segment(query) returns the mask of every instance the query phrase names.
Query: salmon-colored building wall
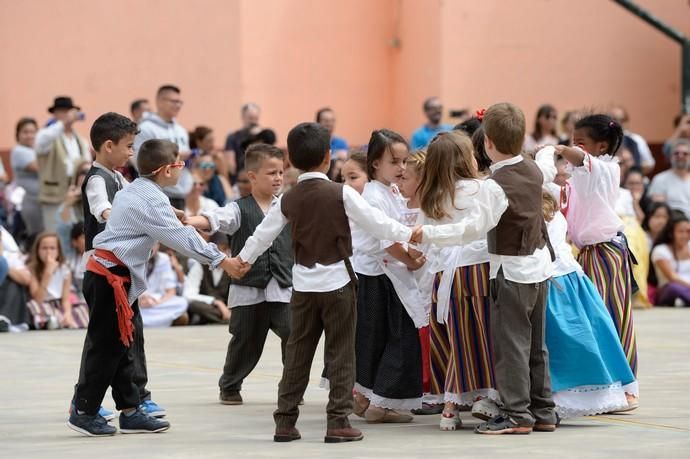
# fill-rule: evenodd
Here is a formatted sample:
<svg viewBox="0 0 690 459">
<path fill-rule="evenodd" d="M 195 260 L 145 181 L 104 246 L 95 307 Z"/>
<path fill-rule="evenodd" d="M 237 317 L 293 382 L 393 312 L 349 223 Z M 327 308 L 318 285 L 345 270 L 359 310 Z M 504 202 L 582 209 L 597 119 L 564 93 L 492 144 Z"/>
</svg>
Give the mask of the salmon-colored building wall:
<svg viewBox="0 0 690 459">
<path fill-rule="evenodd" d="M 336 133 L 354 144 L 366 143 L 371 129 L 388 126 L 407 136 L 424 121 L 420 103 L 429 95 L 439 95 L 447 108 L 479 108 L 506 99 L 524 108 L 530 124 L 537 105 L 549 101 L 561 110 L 583 107 L 603 107 L 622 101 L 630 111 L 633 129 L 658 142 L 671 132 L 671 120 L 679 109 L 680 47 L 609 0 L 481 0 L 351 0 L 340 2 L 321 0 L 109 0 L 0 0 L 0 63 L 0 149 L 12 147 L 14 122 L 23 115 L 36 116 L 42 124 L 48 117 L 46 110 L 55 95 L 71 95 L 87 114 L 87 121 L 77 129 L 87 135 L 90 121 L 109 109 L 127 114 L 130 101 L 141 96 L 153 100 L 157 86 L 166 82 L 180 85 L 185 103 L 178 120 L 188 129 L 203 123 L 215 128 L 218 146 L 226 134 L 239 126 L 239 106 L 252 100 L 262 106 L 262 124 L 275 128 L 282 144 L 289 128 L 299 121 L 311 120 L 319 106 L 331 106 L 338 116 Z M 638 0 L 639 4 L 686 33 L 690 33 L 688 3 L 680 0 Z"/>
</svg>

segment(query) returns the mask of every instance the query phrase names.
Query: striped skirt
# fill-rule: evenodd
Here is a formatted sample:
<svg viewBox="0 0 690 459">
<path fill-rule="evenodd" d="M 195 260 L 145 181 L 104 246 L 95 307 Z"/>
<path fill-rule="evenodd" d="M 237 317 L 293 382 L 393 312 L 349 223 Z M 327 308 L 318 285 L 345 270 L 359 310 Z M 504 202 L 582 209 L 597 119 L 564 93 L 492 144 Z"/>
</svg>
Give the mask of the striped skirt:
<svg viewBox="0 0 690 459">
<path fill-rule="evenodd" d="M 45 301 L 41 303 L 31 300 L 27 303 L 27 307 L 33 319 L 33 325 L 36 329 L 55 328 L 62 328 L 62 322 L 64 318 L 64 314 L 62 304 L 60 299 Z M 72 316 L 75 322 L 76 328 L 88 328 L 89 314 L 86 303 L 72 303 Z"/>
<path fill-rule="evenodd" d="M 455 270 L 451 292 L 449 313 L 446 323 L 438 323 L 437 318 L 437 295 L 442 273 L 437 273 L 434 282 L 429 328 L 430 333 L 431 395 L 434 402 L 452 402 L 458 405 L 470 406 L 478 397 L 487 397 L 498 401 L 493 363 L 492 340 L 490 330 L 489 264 L 485 263 L 470 266 L 460 267 Z"/>
<path fill-rule="evenodd" d="M 636 340 L 632 312 L 632 276 L 630 255 L 626 246 L 615 241 L 611 241 L 584 247 L 578 255 L 578 261 L 601 295 L 613 320 L 615 326 L 628 362 L 634 375 L 637 376 L 637 353 Z"/>
</svg>

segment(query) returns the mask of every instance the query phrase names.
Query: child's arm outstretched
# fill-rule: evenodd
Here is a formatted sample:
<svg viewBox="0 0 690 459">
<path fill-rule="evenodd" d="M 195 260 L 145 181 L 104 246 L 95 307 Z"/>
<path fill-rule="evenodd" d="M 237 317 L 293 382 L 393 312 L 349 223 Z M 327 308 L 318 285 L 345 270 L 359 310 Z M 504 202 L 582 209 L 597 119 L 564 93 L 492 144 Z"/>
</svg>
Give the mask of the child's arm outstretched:
<svg viewBox="0 0 690 459">
<path fill-rule="evenodd" d="M 355 190 L 348 186 L 343 186 L 343 198 L 346 215 L 355 223 L 365 231 L 378 239 L 382 240 L 411 242 L 412 230 L 393 219 L 389 217 L 382 211 L 372 206 Z"/>
<path fill-rule="evenodd" d="M 221 207 L 203 212 L 197 216 L 186 216 L 181 219 L 182 223 L 193 227 L 199 230 L 208 231 L 213 234 L 219 231 L 231 235 L 235 233 L 239 228 L 241 223 L 241 212 L 237 204 L 233 202 Z"/>
<path fill-rule="evenodd" d="M 278 202 L 270 208 L 264 219 L 256 228 L 253 234 L 247 240 L 243 248 L 238 255 L 232 260 L 237 260 L 241 263 L 249 266 L 253 264 L 259 256 L 267 250 L 288 222 L 287 218 L 283 214 L 281 210 L 281 197 Z"/>
<path fill-rule="evenodd" d="M 413 235 L 416 242 L 430 243 L 440 246 L 462 245 L 477 240 L 485 238 L 487 233 L 496 226 L 508 206 L 508 199 L 502 188 L 494 180 L 488 179 L 481 183 L 480 191 L 473 196 L 473 208 L 468 215 L 459 222 L 441 225 L 423 225 L 422 230 L 422 236 L 420 241 L 418 231 Z"/>
<path fill-rule="evenodd" d="M 571 147 L 560 145 L 555 147 L 554 147 L 557 154 L 562 156 L 571 164 L 577 167 L 582 166 L 586 155 L 585 151 L 577 147 Z"/>
</svg>

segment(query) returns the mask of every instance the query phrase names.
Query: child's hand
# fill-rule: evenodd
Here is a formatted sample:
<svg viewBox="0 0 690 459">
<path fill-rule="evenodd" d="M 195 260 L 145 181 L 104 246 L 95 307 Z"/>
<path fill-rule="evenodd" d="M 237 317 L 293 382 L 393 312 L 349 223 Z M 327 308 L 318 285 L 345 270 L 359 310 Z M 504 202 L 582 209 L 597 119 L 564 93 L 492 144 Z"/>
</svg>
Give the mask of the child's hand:
<svg viewBox="0 0 690 459">
<path fill-rule="evenodd" d="M 221 264 L 222 269 L 226 271 L 230 277 L 237 279 L 241 279 L 251 268 L 250 264 L 243 261 L 238 257 L 231 258 L 227 256 Z"/>
<path fill-rule="evenodd" d="M 407 265 L 408 270 L 413 271 L 415 271 L 421 268 L 426 262 L 426 258 L 423 254 L 421 257 L 415 258 L 410 262 Z"/>
<path fill-rule="evenodd" d="M 420 251 L 410 246 L 409 248 L 408 246 L 408 254 L 414 259 L 418 258 L 424 255 L 423 252 Z"/>
<path fill-rule="evenodd" d="M 210 223 L 207 217 L 201 216 L 191 216 L 185 218 L 184 224 L 192 227 L 198 230 L 205 230 L 207 231 L 211 229 Z"/>
<path fill-rule="evenodd" d="M 57 269 L 59 267 L 59 263 L 54 255 L 49 255 L 45 261 L 44 266 L 44 272 L 52 275 Z"/>
<path fill-rule="evenodd" d="M 143 308 L 149 308 L 155 306 L 157 303 L 155 299 L 150 295 L 146 294 L 142 294 L 139 298 L 139 306 Z"/>
<path fill-rule="evenodd" d="M 75 322 L 73 317 L 71 311 L 64 314 L 62 319 L 61 324 L 63 328 L 77 328 L 76 322 Z"/>
<path fill-rule="evenodd" d="M 187 225 L 187 218 L 184 210 L 180 210 L 174 207 L 172 207 L 173 211 L 178 219 L 183 225 Z"/>
<path fill-rule="evenodd" d="M 423 227 L 420 225 L 418 225 L 413 228 L 411 237 L 410 238 L 409 243 L 412 244 L 420 244 L 422 243 L 423 235 Z"/>
</svg>

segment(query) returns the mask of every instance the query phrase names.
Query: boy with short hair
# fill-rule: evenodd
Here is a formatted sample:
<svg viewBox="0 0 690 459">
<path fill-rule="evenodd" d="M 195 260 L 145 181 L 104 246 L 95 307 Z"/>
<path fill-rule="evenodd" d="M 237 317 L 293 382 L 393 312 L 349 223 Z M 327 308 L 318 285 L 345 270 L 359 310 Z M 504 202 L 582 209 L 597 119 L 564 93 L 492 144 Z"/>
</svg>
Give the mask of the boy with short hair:
<svg viewBox="0 0 690 459">
<path fill-rule="evenodd" d="M 286 226 L 271 244 L 271 248 L 257 259 L 247 274 L 241 279 L 232 279 L 228 297 L 231 314 L 229 328 L 232 337 L 228 346 L 223 373 L 219 381 L 221 403 L 227 405 L 241 405 L 243 401 L 240 392 L 243 381 L 256 366 L 261 356 L 268 332 L 272 330 L 281 340 L 281 348 L 284 360 L 285 348 L 290 332 L 288 304 L 292 293 L 292 272 L 293 258 L 290 243 L 290 230 Z M 188 217 L 186 223 L 202 228 L 209 228 L 214 232 L 219 230 L 232 236 L 230 245 L 232 254 L 236 256 L 270 210 L 280 202 L 278 198 L 283 182 L 283 151 L 274 146 L 261 143 L 252 145 L 245 151 L 245 169 L 251 184 L 251 194 L 218 209 L 203 213 L 198 217 Z"/>
<path fill-rule="evenodd" d="M 108 112 L 98 117 L 91 127 L 90 138 L 96 157 L 82 184 L 82 195 L 87 198 L 82 200 L 84 220 L 85 252 L 82 264 L 82 269 L 93 252 L 93 238 L 104 230 L 112 208 L 112 203 L 117 192 L 130 184 L 117 169 L 122 167 L 132 158 L 135 136 L 139 133 L 137 124 L 127 117 L 113 112 Z M 140 316 L 136 316 L 134 324 L 136 330 L 133 348 L 134 356 L 134 381 L 139 389 L 142 402 L 142 409 L 149 414 L 159 417 L 166 414 L 165 410 L 151 399 L 151 394 L 146 387 L 148 380 L 144 346 L 143 323 Z M 100 414 L 111 420 L 115 414 L 101 407 Z"/>
<path fill-rule="evenodd" d="M 287 344 L 283 375 L 279 386 L 278 409 L 273 413 L 276 426 L 274 441 L 287 442 L 300 439 L 300 433 L 295 427 L 299 413 L 298 407 L 308 383 L 311 364 L 322 332 L 325 332 L 325 361 L 330 385 L 325 442 L 329 443 L 361 440 L 363 436 L 360 430 L 351 427 L 348 417 L 352 413 L 355 363 L 356 278 L 350 262 L 352 247 L 349 219 L 380 239 L 399 241 L 410 240 L 411 230 L 368 205 L 354 189 L 330 181 L 325 174 L 330 166 L 330 137 L 328 130 L 316 123 L 301 123 L 291 130 L 287 138 L 289 158 L 294 167 L 304 171 L 293 188 L 281 196 L 232 262 L 234 274 L 240 275 L 267 250 L 286 225 L 290 223 L 295 264 L 292 269 L 294 286 L 290 304 L 290 323 L 291 333 Z"/>
<path fill-rule="evenodd" d="M 511 103 L 494 104 L 486 111 L 482 123 L 487 154 L 493 162 L 491 166 L 492 175 L 480 185 L 492 188 L 492 193 L 486 193 L 491 202 L 477 203 L 481 209 L 474 218 L 453 224 L 423 227 L 423 241 L 440 245 L 453 245 L 466 244 L 476 239 L 487 237 L 490 260 L 491 320 L 496 380 L 503 404 L 500 415 L 478 426 L 475 431 L 481 434 L 529 434 L 532 430 L 554 431 L 557 423 L 551 391 L 547 350 L 544 341 L 544 324 L 547 287 L 546 283 L 552 272 L 553 251 L 549 242 L 542 211 L 542 186 L 552 181 L 556 173 L 553 147 L 544 148 L 536 154 L 536 161 L 521 156 L 525 132 L 525 122 L 523 112 Z"/>
<path fill-rule="evenodd" d="M 93 239 L 94 254 L 89 258 L 84 279 L 84 295 L 91 310 L 91 316 L 85 340 L 78 383 L 75 390 L 75 407 L 70 416 L 67 426 L 88 436 L 112 435 L 117 431 L 97 414 L 107 388 L 111 386 L 117 409 L 121 411 L 119 422 L 121 433 L 146 433 L 166 431 L 171 424 L 147 414 L 139 408 L 141 402 L 139 390 L 134 381 L 134 357 L 131 345 L 137 332 L 132 322 L 139 319 L 138 297 L 146 290 L 146 267 L 152 247 L 158 241 L 201 262 L 229 270 L 229 259 L 212 244 L 207 244 L 193 228 L 183 226 L 177 218 L 161 188 L 176 184 L 185 162 L 179 160 L 177 145 L 164 140 L 149 140 L 143 144 L 139 153 L 138 166 L 141 176 L 116 195 L 105 229 Z"/>
</svg>

